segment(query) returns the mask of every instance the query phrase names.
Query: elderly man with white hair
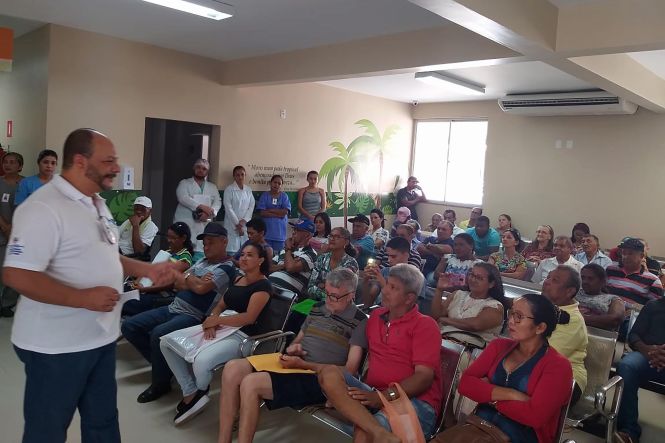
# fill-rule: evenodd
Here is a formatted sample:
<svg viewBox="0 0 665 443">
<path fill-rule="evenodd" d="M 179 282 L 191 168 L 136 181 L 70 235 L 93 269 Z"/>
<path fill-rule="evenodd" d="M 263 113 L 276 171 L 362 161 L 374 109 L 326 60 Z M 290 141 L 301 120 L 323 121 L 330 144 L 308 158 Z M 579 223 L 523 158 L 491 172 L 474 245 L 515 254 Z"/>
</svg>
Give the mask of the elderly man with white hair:
<svg viewBox="0 0 665 443">
<path fill-rule="evenodd" d="M 177 188 L 176 193 L 178 203 L 174 217 L 174 222 L 184 222 L 190 227 L 192 239 L 202 233 L 207 223 L 214 219 L 221 207 L 222 203 L 217 186 L 207 180 L 209 169 L 209 162 L 205 159 L 198 159 L 193 165 L 194 175 L 190 178 L 181 180 Z M 200 240 L 194 244 L 194 256 L 195 260 L 202 257 L 203 253 L 203 244 Z"/>
<path fill-rule="evenodd" d="M 552 252 L 556 255 L 553 257 L 542 260 L 536 269 L 532 277 L 531 281 L 542 285 L 549 273 L 561 265 L 565 265 L 571 267 L 579 274 L 583 265 L 583 264 L 572 256 L 573 246 L 571 239 L 566 236 L 557 236 L 554 240 Z"/>
</svg>

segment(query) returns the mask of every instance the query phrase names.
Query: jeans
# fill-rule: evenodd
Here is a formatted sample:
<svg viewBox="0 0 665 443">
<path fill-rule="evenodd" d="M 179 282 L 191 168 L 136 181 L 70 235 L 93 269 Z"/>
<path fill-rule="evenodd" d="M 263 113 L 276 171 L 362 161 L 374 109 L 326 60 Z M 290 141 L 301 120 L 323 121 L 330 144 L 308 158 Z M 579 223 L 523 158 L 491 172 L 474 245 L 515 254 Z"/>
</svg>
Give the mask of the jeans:
<svg viewBox="0 0 665 443">
<path fill-rule="evenodd" d="M 45 354 L 14 347 L 16 353 L 25 366 L 26 380 L 24 400 L 24 425 L 23 443 L 65 443 L 67 435 L 67 431 L 77 407 L 81 418 L 81 442 L 86 443 L 116 443 L 121 441 L 118 421 L 117 398 L 117 389 L 115 375 L 116 344 L 112 343 L 102 347 L 86 351 L 58 354 Z"/>
<path fill-rule="evenodd" d="M 639 439 L 641 432 L 641 428 L 638 423 L 638 392 L 640 385 L 644 382 L 651 380 L 657 381 L 661 383 L 665 383 L 665 371 L 658 372 L 656 369 L 650 367 L 647 358 L 639 352 L 631 352 L 623 357 L 617 366 L 617 374 L 621 376 L 624 380 L 624 389 L 621 404 L 619 411 L 617 427 L 619 431 L 625 432 L 635 439 Z"/>
<path fill-rule="evenodd" d="M 152 385 L 165 385 L 170 383 L 172 374 L 160 350 L 160 337 L 171 332 L 202 323 L 196 318 L 188 315 L 170 313 L 168 305 L 140 313 L 125 320 L 121 326 L 122 335 L 137 348 L 146 360 L 152 364 Z"/>
<path fill-rule="evenodd" d="M 192 365 L 174 351 L 163 341 L 160 344 L 161 352 L 178 382 L 181 388 L 184 397 L 194 394 L 198 390 L 206 390 L 212 379 L 213 375 L 213 371 L 216 367 L 233 359 L 242 357 L 239 347 L 242 340 L 247 337 L 244 333 L 238 331 L 230 336 L 201 351 L 195 358 Z"/>
<path fill-rule="evenodd" d="M 417 398 L 412 398 L 411 401 L 421 426 L 422 431 L 426 438 L 435 430 L 437 415 L 433 407 L 427 403 Z M 348 386 L 369 391 L 373 390 L 373 388 L 359 380 L 355 377 L 345 371 L 343 375 Z M 390 431 L 391 429 L 387 416 L 381 410 L 372 414 L 382 427 Z M 348 435 L 353 435 L 353 425 L 347 424 L 342 424 L 343 431 Z"/>
</svg>

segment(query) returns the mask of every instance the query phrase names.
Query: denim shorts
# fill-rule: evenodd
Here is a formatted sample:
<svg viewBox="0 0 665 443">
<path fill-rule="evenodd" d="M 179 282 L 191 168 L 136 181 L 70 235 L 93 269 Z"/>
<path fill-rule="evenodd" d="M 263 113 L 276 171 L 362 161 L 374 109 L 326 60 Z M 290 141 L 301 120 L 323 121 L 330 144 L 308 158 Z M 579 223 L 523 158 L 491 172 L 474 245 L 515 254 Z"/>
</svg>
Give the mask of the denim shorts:
<svg viewBox="0 0 665 443">
<path fill-rule="evenodd" d="M 430 435 L 434 430 L 436 423 L 437 415 L 433 407 L 427 403 L 417 398 L 412 398 L 411 401 L 419 420 L 423 432 L 426 437 Z M 344 376 L 346 384 L 350 387 L 370 391 L 375 389 L 359 380 L 346 371 L 344 371 Z M 387 417 L 383 411 L 370 410 L 373 414 L 374 418 L 378 421 L 381 426 L 388 430 L 392 430 Z M 353 435 L 353 425 L 349 424 L 343 424 L 343 431 L 349 435 Z"/>
</svg>

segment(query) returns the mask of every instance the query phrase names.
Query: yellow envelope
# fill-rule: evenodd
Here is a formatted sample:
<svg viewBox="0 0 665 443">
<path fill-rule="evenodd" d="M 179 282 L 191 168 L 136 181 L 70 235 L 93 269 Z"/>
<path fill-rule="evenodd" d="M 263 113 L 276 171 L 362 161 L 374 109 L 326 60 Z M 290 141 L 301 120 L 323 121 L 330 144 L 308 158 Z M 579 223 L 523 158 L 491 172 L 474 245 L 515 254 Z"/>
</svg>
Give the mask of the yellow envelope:
<svg viewBox="0 0 665 443">
<path fill-rule="evenodd" d="M 246 358 L 256 371 L 264 371 L 278 373 L 283 373 L 287 374 L 291 373 L 314 374 L 315 372 L 311 370 L 301 369 L 291 369 L 283 368 L 280 362 L 280 353 L 274 353 L 270 354 L 263 354 L 250 356 Z"/>
</svg>

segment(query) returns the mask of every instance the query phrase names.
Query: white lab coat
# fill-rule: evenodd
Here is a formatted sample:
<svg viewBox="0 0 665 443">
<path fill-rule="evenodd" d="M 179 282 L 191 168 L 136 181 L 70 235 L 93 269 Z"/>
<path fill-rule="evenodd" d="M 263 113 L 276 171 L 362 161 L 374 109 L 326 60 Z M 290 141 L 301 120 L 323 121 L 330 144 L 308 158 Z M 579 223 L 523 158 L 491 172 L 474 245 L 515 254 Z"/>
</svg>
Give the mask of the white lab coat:
<svg viewBox="0 0 665 443">
<path fill-rule="evenodd" d="M 176 190 L 176 194 L 178 202 L 174 217 L 174 222 L 185 222 L 190 228 L 195 251 L 199 252 L 203 252 L 203 245 L 202 241 L 197 241 L 196 236 L 202 233 L 207 223 L 194 220 L 192 213 L 201 203 L 212 207 L 216 215 L 221 207 L 221 200 L 217 186 L 211 182 L 205 181 L 202 189 L 192 177 L 190 178 L 181 180 Z"/>
<path fill-rule="evenodd" d="M 235 229 L 236 224 L 242 219 L 249 221 L 252 217 L 255 205 L 255 201 L 250 187 L 245 184 L 241 190 L 235 181 L 227 187 L 224 192 L 223 201 L 225 211 L 224 226 L 228 232 L 228 242 L 227 251 L 235 253 L 248 238 L 245 230 L 243 235 L 239 236 Z"/>
</svg>

